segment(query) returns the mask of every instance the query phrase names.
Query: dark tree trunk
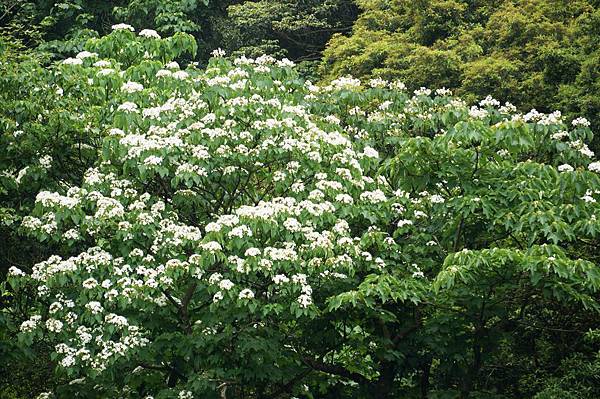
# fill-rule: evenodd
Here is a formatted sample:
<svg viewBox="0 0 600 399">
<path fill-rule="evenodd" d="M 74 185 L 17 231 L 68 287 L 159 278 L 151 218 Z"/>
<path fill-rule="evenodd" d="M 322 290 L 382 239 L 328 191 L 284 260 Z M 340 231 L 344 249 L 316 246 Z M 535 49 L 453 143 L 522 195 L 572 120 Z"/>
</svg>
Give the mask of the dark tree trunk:
<svg viewBox="0 0 600 399">
<path fill-rule="evenodd" d="M 425 362 L 421 370 L 420 385 L 421 399 L 427 399 L 428 397 L 429 384 L 429 380 L 432 362 L 432 358 L 428 358 Z"/>
<path fill-rule="evenodd" d="M 372 398 L 390 399 L 394 396 L 392 396 L 394 384 L 394 380 L 396 373 L 396 369 L 394 364 L 390 362 L 384 362 L 380 368 L 380 376 L 377 381 L 376 381 L 369 386 L 369 393 Z"/>
</svg>

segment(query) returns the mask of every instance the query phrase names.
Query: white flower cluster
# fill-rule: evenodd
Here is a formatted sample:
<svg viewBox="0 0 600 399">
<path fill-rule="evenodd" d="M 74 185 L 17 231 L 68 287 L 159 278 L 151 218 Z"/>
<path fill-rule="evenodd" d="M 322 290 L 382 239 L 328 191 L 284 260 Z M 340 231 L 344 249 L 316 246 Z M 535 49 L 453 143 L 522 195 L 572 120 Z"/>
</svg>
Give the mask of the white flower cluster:
<svg viewBox="0 0 600 399">
<path fill-rule="evenodd" d="M 586 118 L 582 117 L 578 117 L 572 121 L 572 125 L 575 127 L 590 127 L 591 125 L 591 124 Z"/>
<path fill-rule="evenodd" d="M 149 38 L 160 39 L 161 37 L 155 30 L 149 29 L 144 29 L 139 32 L 139 36 Z"/>
<path fill-rule="evenodd" d="M 214 57 L 218 58 L 223 57 L 226 55 L 225 51 L 220 48 L 217 48 L 211 52 L 211 56 Z"/>
<path fill-rule="evenodd" d="M 112 30 L 128 30 L 132 32 L 136 31 L 135 30 L 132 26 L 124 23 L 122 23 L 118 24 L 112 25 Z"/>
<path fill-rule="evenodd" d="M 67 65 L 83 65 L 83 60 L 80 58 L 68 58 L 64 60 L 63 59 L 62 64 Z"/>
<path fill-rule="evenodd" d="M 143 85 L 139 83 L 131 81 L 128 81 L 121 86 L 121 90 L 124 92 L 128 93 L 132 93 L 136 92 L 141 91 L 144 89 Z"/>
<path fill-rule="evenodd" d="M 348 76 L 344 77 L 341 77 L 332 81 L 330 85 L 324 89 L 328 91 L 333 90 L 354 90 L 360 88 L 361 84 L 361 80 Z"/>
</svg>

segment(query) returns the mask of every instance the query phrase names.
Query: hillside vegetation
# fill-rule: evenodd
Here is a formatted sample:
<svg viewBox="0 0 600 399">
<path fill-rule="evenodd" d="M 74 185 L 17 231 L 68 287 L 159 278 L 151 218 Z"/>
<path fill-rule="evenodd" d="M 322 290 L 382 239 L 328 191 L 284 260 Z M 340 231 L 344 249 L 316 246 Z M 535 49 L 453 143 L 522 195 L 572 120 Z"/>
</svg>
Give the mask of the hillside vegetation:
<svg viewBox="0 0 600 399">
<path fill-rule="evenodd" d="M 598 8 L 593 1 L 357 1 L 206 1 L 30 2 L 11 0 L 0 7 L 0 398 L 261 399 L 273 398 L 590 399 L 600 398 L 600 175 L 600 161 L 596 155 Z"/>
</svg>

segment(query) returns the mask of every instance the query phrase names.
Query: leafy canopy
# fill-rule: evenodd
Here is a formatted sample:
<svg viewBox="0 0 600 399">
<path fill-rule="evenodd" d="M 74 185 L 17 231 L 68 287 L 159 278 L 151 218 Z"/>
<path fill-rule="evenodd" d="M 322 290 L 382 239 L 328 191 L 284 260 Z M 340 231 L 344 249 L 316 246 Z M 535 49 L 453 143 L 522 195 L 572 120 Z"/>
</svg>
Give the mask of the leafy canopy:
<svg viewBox="0 0 600 399">
<path fill-rule="evenodd" d="M 36 190 L 32 212 L 11 229 L 45 244 L 50 253 L 31 268 L 12 266 L 3 289 L 11 303 L 2 313 L 3 330 L 17 334 L 20 350 L 48 344 L 57 369 L 56 396 L 189 398 L 234 396 L 393 397 L 490 395 L 500 392 L 517 398 L 532 389 L 517 373 L 487 379 L 496 366 L 526 363 L 531 355 L 520 347 L 529 336 L 554 346 L 544 335 L 566 311 L 573 315 L 577 343 L 599 308 L 596 295 L 600 282 L 595 248 L 600 230 L 598 196 L 600 164 L 585 143 L 593 137 L 585 118 L 565 122 L 560 114 L 522 113 L 489 97 L 472 108 L 446 90 L 408 92 L 402 83 L 375 79 L 365 82 L 345 76 L 320 87 L 300 78 L 291 62 L 270 57 L 226 59 L 217 51 L 205 70 L 173 61 L 185 51 L 195 52 L 195 40 L 183 33 L 162 40 L 154 30 L 135 33 L 129 25 L 117 25 L 110 35 L 88 41 L 84 52 L 46 68 L 38 91 L 52 101 L 48 114 L 34 112 L 5 115 L 3 181 L 24 198 Z M 30 158 L 4 157 L 20 145 L 32 152 Z M 64 137 L 41 147 L 35 139 L 57 133 Z M 82 162 L 78 169 L 68 167 L 80 153 Z"/>
<path fill-rule="evenodd" d="M 416 0 L 362 0 L 357 2 L 362 10 L 350 36 L 336 35 L 329 43 L 323 57 L 322 74 L 329 80 L 350 73 L 357 77 L 381 77 L 387 79 L 402 79 L 412 90 L 421 87 L 445 87 L 454 89 L 466 100 L 470 101 L 490 95 L 511 102 L 525 110 L 535 108 L 545 113 L 558 108 L 572 117 L 583 115 L 590 119 L 595 130 L 600 126 L 600 90 L 600 52 L 599 41 L 600 11 L 597 1 L 589 0 L 564 1 L 544 0 Z"/>
</svg>

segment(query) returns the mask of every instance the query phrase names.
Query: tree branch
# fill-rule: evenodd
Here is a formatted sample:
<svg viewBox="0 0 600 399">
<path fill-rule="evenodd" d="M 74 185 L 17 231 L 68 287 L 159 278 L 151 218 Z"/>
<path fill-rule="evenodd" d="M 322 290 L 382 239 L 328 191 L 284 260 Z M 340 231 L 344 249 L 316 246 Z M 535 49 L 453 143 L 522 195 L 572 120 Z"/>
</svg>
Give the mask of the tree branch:
<svg viewBox="0 0 600 399">
<path fill-rule="evenodd" d="M 302 361 L 307 365 L 313 369 L 318 371 L 343 377 L 351 380 L 356 382 L 360 384 L 368 384 L 369 380 L 361 374 L 349 371 L 343 367 L 331 364 L 329 364 L 307 357 L 302 357 Z"/>
<path fill-rule="evenodd" d="M 289 393 L 294 386 L 294 385 L 300 381 L 314 370 L 310 368 L 301 373 L 292 378 L 292 379 L 280 387 L 277 391 L 273 392 L 271 398 L 275 398 L 285 393 Z"/>
</svg>

